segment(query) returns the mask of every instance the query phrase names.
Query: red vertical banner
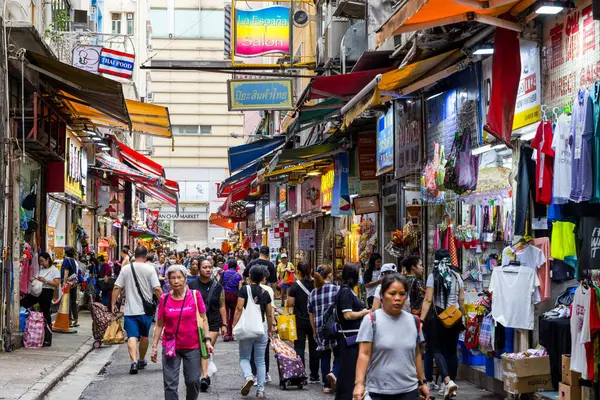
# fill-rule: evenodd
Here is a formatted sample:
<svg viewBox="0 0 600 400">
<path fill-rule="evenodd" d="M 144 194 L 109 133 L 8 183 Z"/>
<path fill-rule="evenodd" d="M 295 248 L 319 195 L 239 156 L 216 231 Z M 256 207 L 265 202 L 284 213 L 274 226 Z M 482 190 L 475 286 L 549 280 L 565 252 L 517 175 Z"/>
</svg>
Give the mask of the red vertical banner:
<svg viewBox="0 0 600 400">
<path fill-rule="evenodd" d="M 372 180 L 377 179 L 377 153 L 376 136 L 374 132 L 369 133 L 361 133 L 358 135 L 357 150 L 358 157 L 359 177 L 360 180 Z"/>
<path fill-rule="evenodd" d="M 492 85 L 491 96 L 487 118 L 487 123 L 484 128 L 487 131 L 510 147 L 510 143 L 517 97 L 521 72 L 521 65 L 520 48 L 518 32 L 502 28 L 496 28 L 494 43 L 494 50 L 492 70 Z"/>
</svg>

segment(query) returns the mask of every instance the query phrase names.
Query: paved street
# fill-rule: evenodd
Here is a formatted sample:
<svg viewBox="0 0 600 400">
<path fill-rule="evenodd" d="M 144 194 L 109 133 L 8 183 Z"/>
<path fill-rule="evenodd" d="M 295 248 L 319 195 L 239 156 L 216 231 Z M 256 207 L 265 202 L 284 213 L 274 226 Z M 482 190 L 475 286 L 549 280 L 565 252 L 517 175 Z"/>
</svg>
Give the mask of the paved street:
<svg viewBox="0 0 600 400">
<path fill-rule="evenodd" d="M 105 400 L 130 399 L 163 399 L 162 382 L 162 375 L 160 364 L 150 364 L 148 368 L 135 377 L 128 374 L 129 360 L 125 345 L 94 350 L 81 364 L 45 398 L 50 400 L 101 399 Z M 235 342 L 226 343 L 218 341 L 215 359 L 218 370 L 208 395 L 201 395 L 201 397 L 221 400 L 241 400 L 239 389 L 243 382 L 238 362 L 238 348 Z M 321 385 L 309 385 L 303 390 L 295 390 L 281 391 L 278 386 L 278 377 L 274 357 L 271 357 L 271 369 L 274 382 L 267 386 L 266 396 L 273 399 L 315 400 L 333 399 L 332 395 L 323 395 Z M 458 399 L 473 400 L 494 400 L 499 398 L 461 381 Z M 180 397 L 184 398 L 183 378 L 181 378 Z"/>
</svg>

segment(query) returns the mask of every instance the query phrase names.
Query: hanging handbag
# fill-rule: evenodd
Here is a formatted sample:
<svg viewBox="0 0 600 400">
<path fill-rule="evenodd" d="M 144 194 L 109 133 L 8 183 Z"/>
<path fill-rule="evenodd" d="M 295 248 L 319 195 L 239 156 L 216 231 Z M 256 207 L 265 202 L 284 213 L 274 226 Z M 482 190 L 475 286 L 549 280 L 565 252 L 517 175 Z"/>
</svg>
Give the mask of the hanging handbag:
<svg viewBox="0 0 600 400">
<path fill-rule="evenodd" d="M 171 359 L 176 357 L 176 340 L 180 324 L 183 309 L 185 305 L 185 301 L 187 298 L 187 290 L 186 290 L 180 312 L 175 332 L 172 338 L 165 338 L 165 343 L 164 347 L 165 351 L 165 358 Z M 165 298 L 163 307 L 165 309 L 169 294 Z"/>
<path fill-rule="evenodd" d="M 200 345 L 200 350 L 202 359 L 208 359 L 209 357 L 208 351 L 206 345 L 206 340 L 205 342 L 206 337 L 204 331 L 204 320 L 201 316 L 199 311 L 197 299 L 196 290 L 192 290 L 192 294 L 194 299 L 196 312 L 196 317 L 198 334 Z"/>
<path fill-rule="evenodd" d="M 458 185 L 463 192 L 477 189 L 479 162 L 479 156 L 472 156 L 472 141 L 470 129 L 464 129 L 462 136 L 461 148 L 457 156 L 456 165 L 458 176 Z"/>
</svg>

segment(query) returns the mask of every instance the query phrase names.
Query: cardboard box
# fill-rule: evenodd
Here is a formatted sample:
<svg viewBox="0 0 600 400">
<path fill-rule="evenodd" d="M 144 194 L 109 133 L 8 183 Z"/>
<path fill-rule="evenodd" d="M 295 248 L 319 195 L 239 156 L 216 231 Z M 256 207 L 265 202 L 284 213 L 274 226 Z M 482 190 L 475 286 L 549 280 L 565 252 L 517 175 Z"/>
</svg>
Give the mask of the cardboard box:
<svg viewBox="0 0 600 400">
<path fill-rule="evenodd" d="M 514 394 L 522 394 L 531 393 L 542 390 L 547 390 L 552 391 L 553 389 L 552 378 L 550 374 L 523 377 L 519 377 L 514 374 L 504 372 L 504 390 L 509 393 Z"/>
<path fill-rule="evenodd" d="M 567 385 L 561 382 L 559 385 L 559 391 L 558 389 L 559 396 L 559 400 L 581 400 L 581 387 L 575 387 Z"/>
<path fill-rule="evenodd" d="M 595 396 L 594 389 L 590 387 L 581 387 L 581 400 L 596 400 Z"/>
<path fill-rule="evenodd" d="M 519 377 L 537 376 L 550 374 L 550 363 L 548 355 L 541 357 L 530 357 L 519 359 L 502 358 L 502 363 L 504 374 L 513 374 Z"/>
<path fill-rule="evenodd" d="M 580 387 L 579 380 L 581 378 L 581 374 L 577 372 L 570 370 L 571 359 L 571 355 L 562 355 L 562 382 L 569 386 Z"/>
</svg>

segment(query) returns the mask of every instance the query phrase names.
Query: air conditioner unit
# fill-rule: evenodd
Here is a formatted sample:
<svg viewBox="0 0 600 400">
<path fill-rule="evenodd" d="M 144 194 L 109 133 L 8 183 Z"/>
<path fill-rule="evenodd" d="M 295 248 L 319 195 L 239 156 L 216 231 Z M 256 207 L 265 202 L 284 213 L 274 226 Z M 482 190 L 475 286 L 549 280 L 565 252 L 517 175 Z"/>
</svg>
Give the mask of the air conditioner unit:
<svg viewBox="0 0 600 400">
<path fill-rule="evenodd" d="M 341 50 L 341 45 L 342 39 L 346 32 L 350 26 L 350 22 L 348 21 L 334 19 L 330 23 L 326 30 L 324 39 L 325 43 L 325 62 L 331 59 L 339 58 Z"/>
<path fill-rule="evenodd" d="M 147 94 L 146 101 L 148 103 L 153 103 L 154 101 L 154 94 L 152 92 L 148 92 Z"/>
</svg>

